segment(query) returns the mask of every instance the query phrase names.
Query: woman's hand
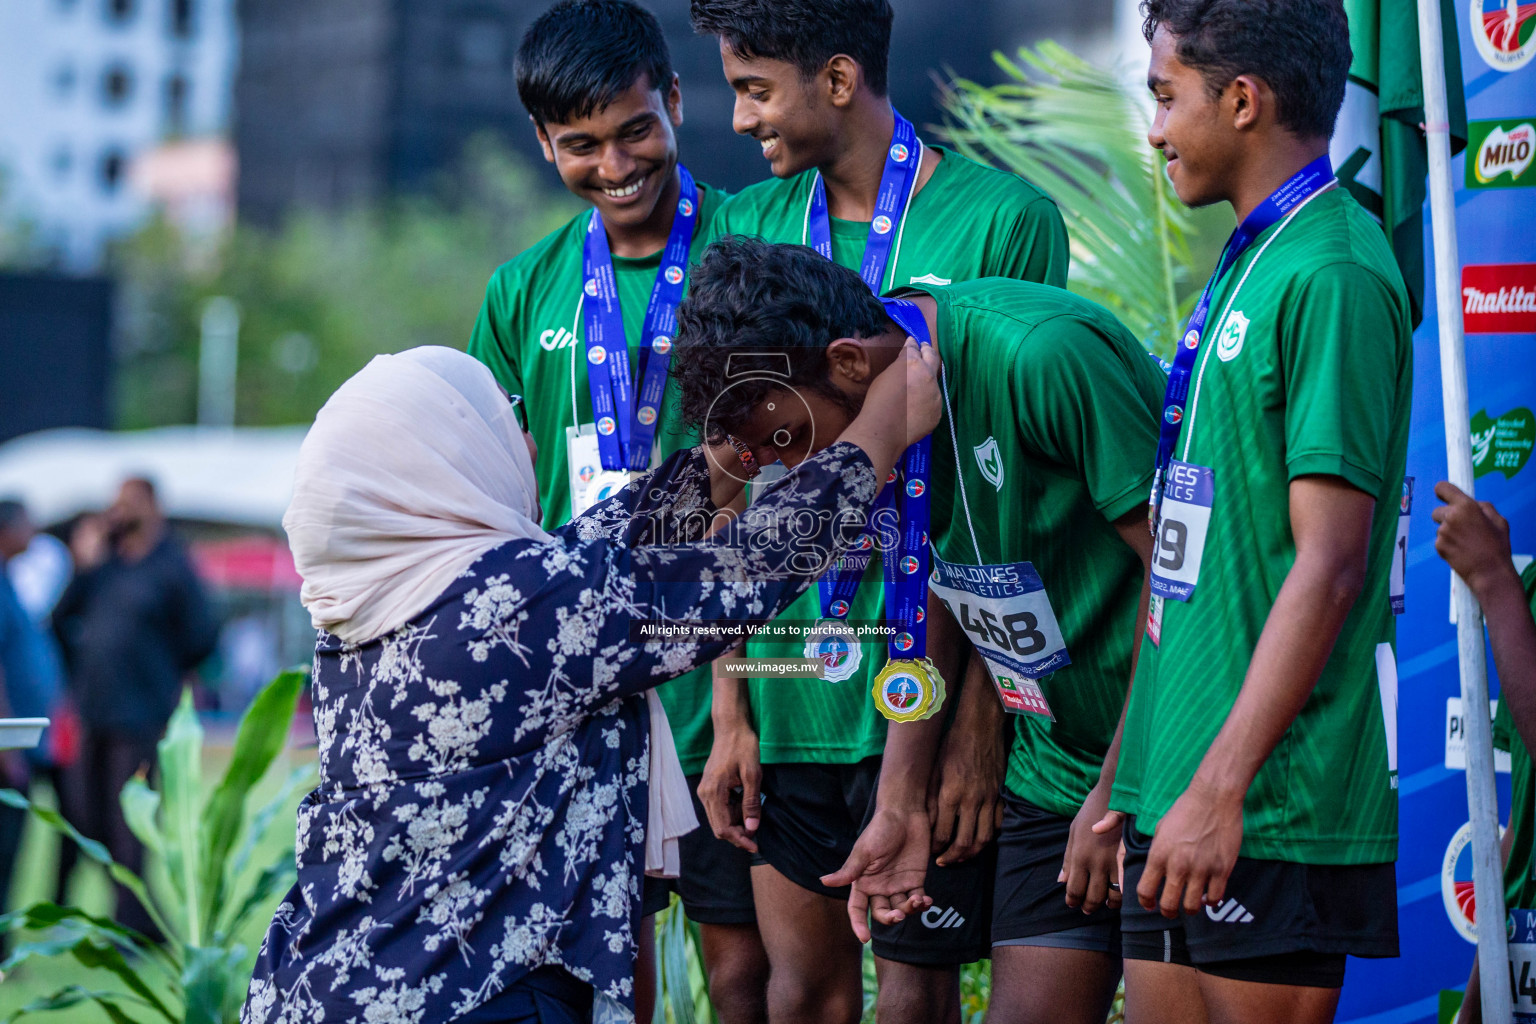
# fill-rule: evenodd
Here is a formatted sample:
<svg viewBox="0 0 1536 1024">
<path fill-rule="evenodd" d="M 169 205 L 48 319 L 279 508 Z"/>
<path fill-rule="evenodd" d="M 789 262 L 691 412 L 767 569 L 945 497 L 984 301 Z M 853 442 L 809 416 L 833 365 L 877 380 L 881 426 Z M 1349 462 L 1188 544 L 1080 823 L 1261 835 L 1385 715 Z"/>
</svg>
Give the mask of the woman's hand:
<svg viewBox="0 0 1536 1024">
<path fill-rule="evenodd" d="M 839 438 L 859 445 L 869 455 L 880 477 L 886 476 L 896 464 L 907 447 L 931 433 L 943 412 L 943 401 L 938 378 L 940 362 L 936 348 L 931 345 L 920 346 L 910 337 L 895 360 L 875 378 L 865 395 L 862 410 Z"/>
</svg>

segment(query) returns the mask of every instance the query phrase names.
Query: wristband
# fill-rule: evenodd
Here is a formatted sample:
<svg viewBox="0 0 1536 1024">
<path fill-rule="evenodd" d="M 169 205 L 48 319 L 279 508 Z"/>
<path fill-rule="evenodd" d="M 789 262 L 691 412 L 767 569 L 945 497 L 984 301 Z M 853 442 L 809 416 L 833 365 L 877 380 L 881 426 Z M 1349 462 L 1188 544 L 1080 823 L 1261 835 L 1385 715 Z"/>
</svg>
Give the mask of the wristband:
<svg viewBox="0 0 1536 1024">
<path fill-rule="evenodd" d="M 727 439 L 735 450 L 748 480 L 752 479 L 759 475 L 761 470 L 749 447 L 743 442 L 729 435 Z"/>
</svg>

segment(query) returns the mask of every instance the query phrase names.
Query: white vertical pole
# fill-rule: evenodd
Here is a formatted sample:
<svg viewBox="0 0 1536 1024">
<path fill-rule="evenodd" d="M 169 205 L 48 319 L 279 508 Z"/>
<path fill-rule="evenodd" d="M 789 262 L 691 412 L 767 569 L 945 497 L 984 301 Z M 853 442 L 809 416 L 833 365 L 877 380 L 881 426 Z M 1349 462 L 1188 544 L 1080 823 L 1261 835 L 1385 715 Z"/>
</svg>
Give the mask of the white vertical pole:
<svg viewBox="0 0 1536 1024">
<path fill-rule="evenodd" d="M 1453 600 L 1456 612 L 1462 705 L 1466 732 L 1468 805 L 1471 824 L 1482 1013 L 1485 1024 L 1510 1024 L 1513 1009 L 1509 979 L 1503 875 L 1499 850 L 1498 817 L 1482 618 L 1476 599 L 1459 577 L 1453 578 Z M 1425 111 L 1439 344 L 1449 480 L 1470 496 L 1473 484 L 1458 245 L 1456 233 L 1441 19 L 1440 0 L 1418 0 L 1417 9 Z"/>
<path fill-rule="evenodd" d="M 234 426 L 238 356 L 239 310 L 233 300 L 220 296 L 207 300 L 202 313 L 198 371 L 199 377 L 197 415 L 198 425 L 229 428 Z"/>
</svg>

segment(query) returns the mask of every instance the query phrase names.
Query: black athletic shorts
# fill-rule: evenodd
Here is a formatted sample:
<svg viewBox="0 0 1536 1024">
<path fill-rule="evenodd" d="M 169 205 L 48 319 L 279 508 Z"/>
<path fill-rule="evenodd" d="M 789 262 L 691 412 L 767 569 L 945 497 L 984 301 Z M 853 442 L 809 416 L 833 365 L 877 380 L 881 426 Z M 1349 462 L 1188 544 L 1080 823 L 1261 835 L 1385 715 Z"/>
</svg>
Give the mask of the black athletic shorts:
<svg viewBox="0 0 1536 1024">
<path fill-rule="evenodd" d="M 991 944 L 995 945 L 1032 945 L 1084 950 L 1120 955 L 1119 912 L 1102 906 L 1090 916 L 1065 904 L 1066 884 L 1059 881 L 1072 819 L 1041 809 L 1005 789 L 1003 826 L 999 837 L 992 914 Z"/>
<path fill-rule="evenodd" d="M 1395 864 L 1319 865 L 1239 857 L 1227 884 L 1224 901 L 1197 914 L 1171 921 L 1141 907 L 1135 896 L 1152 840 L 1137 829 L 1133 818 L 1125 824 L 1125 895 L 1121 916 L 1123 957 L 1131 959 L 1181 963 L 1213 975 L 1245 981 L 1333 988 L 1342 987 L 1346 954 L 1362 957 L 1396 957 L 1398 953 Z"/>
<path fill-rule="evenodd" d="M 687 917 L 696 923 L 727 925 L 755 924 L 756 918 L 750 875 L 752 854 L 714 836 L 697 791 L 702 775 L 689 775 L 687 783 L 700 826 L 679 839 L 680 877 L 671 881 L 671 888 L 679 893 Z"/>
<path fill-rule="evenodd" d="M 753 863 L 769 865 L 800 887 L 838 900 L 847 900 L 849 889 L 823 886 L 819 877 L 842 868 L 873 808 L 881 761 L 877 755 L 854 764 L 791 763 L 763 765 L 763 819 L 756 838 L 760 850 Z M 941 868 L 931 862 L 924 887 L 935 903 L 925 912 L 891 927 L 872 922 L 873 952 L 885 960 L 927 966 L 948 966 L 975 961 L 989 955 L 991 881 L 995 868 L 995 851 L 990 847 L 981 855 L 956 866 Z"/>
</svg>

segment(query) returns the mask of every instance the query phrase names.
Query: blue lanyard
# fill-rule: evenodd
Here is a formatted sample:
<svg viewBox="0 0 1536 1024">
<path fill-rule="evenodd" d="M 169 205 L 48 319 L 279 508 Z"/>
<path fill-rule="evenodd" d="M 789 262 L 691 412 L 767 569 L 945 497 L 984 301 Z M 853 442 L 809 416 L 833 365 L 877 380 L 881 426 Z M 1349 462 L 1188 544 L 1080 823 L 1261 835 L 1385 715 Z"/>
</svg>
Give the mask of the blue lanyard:
<svg viewBox="0 0 1536 1024">
<path fill-rule="evenodd" d="M 895 123 L 861 265 L 861 277 L 876 296 L 880 293 L 896 233 L 903 219 L 920 166 L 922 147 L 910 122 L 893 110 Z M 874 545 L 872 534 L 876 532 L 871 525 L 861 539 L 859 547 L 845 555 L 819 582 L 823 617 L 846 619 Z M 814 182 L 807 218 L 807 236 L 813 248 L 829 261 L 833 260 L 829 215 L 824 183 L 818 171 Z M 870 524 L 880 523 L 899 513 L 891 480 L 871 508 Z M 914 314 L 923 334 L 913 336 L 927 342 L 926 324 L 913 306 Z M 925 458 L 921 489 L 927 487 Z M 922 503 L 926 532 L 927 506 L 925 497 Z M 887 557 L 894 549 L 894 545 L 884 545 Z M 926 543 L 922 557 L 926 565 Z"/>
<path fill-rule="evenodd" d="M 678 305 L 681 301 L 698 212 L 698 195 L 690 172 L 679 163 L 680 197 L 643 322 L 639 370 L 641 381 L 637 402 L 634 395 L 622 312 L 607 235 L 596 209 L 591 212 L 583 254 L 584 297 L 582 301 L 589 388 L 603 470 L 639 471 L 647 468 L 666 386 Z"/>
<path fill-rule="evenodd" d="M 884 545 L 886 616 L 897 621 L 900 630 L 887 647 L 890 660 L 925 658 L 926 654 L 926 601 L 930 568 L 929 526 L 930 514 L 928 490 L 931 464 L 931 434 L 909 446 L 904 454 L 900 476 L 895 482 L 896 526 L 899 533 L 896 545 Z M 907 300 L 881 299 L 887 313 L 921 345 L 932 344 L 928 327 L 919 307 Z"/>
<path fill-rule="evenodd" d="M 899 472 L 893 471 L 872 509 L 869 526 L 852 558 L 846 555 L 819 582 L 824 616 L 845 619 L 868 560 L 863 554 L 874 546 L 869 533 L 877 532 L 885 571 L 886 618 L 896 620 L 900 630 L 887 646 L 890 659 L 918 659 L 926 656 L 926 599 L 930 557 L 928 528 L 930 520 L 929 493 L 931 437 L 925 437 L 907 448 Z M 919 308 L 909 300 L 881 299 L 888 315 L 922 345 L 931 344 L 928 328 Z"/>
<path fill-rule="evenodd" d="M 1187 323 L 1170 372 L 1164 400 L 1155 475 L 1151 498 L 1154 507 L 1160 505 L 1163 476 L 1180 436 L 1194 365 L 1205 329 L 1215 286 L 1221 277 L 1231 269 L 1256 238 L 1298 206 L 1332 182 L 1334 176 L 1326 153 L 1309 164 L 1286 182 L 1248 215 L 1229 238 L 1216 269 L 1206 284 Z"/>
<path fill-rule="evenodd" d="M 905 213 L 909 197 L 921 163 L 921 146 L 911 123 L 893 110 L 895 124 L 891 144 L 887 152 L 876 203 L 861 263 L 860 276 L 877 296 L 882 290 L 888 262 L 896 234 Z M 807 218 L 806 233 L 811 246 L 826 259 L 833 260 L 830 221 L 824 183 L 818 170 L 813 186 Z"/>
</svg>

